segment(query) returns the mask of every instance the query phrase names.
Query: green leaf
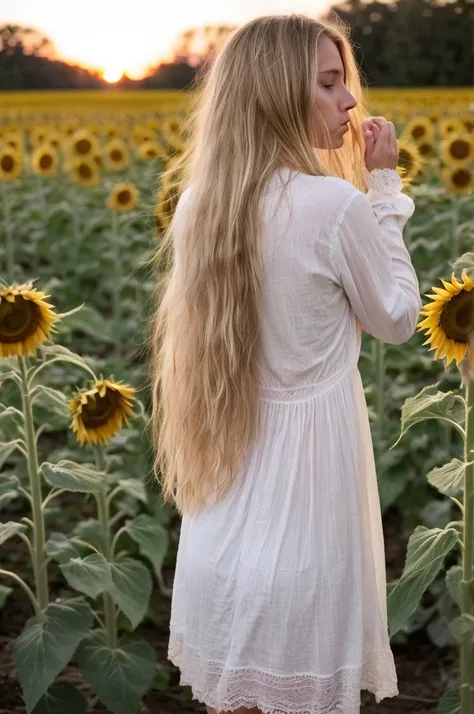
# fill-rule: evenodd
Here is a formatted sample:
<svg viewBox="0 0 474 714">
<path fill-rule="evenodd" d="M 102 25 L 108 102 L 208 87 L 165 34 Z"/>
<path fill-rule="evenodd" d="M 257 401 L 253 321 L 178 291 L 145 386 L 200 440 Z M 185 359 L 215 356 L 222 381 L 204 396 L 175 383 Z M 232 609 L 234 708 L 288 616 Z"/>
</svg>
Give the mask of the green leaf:
<svg viewBox="0 0 474 714">
<path fill-rule="evenodd" d="M 18 673 L 28 714 L 33 710 L 56 676 L 67 664 L 73 655 L 78 644 L 92 624 L 93 616 L 89 605 L 81 598 L 73 600 L 49 604 L 43 612 L 44 619 L 40 624 L 34 616 L 27 621 L 23 630 L 14 645 L 14 658 Z"/>
<path fill-rule="evenodd" d="M 143 618 L 146 613 L 151 592 L 151 578 L 150 573 L 146 566 L 138 561 L 127 558 L 122 561 L 110 564 L 113 584 L 108 590 L 111 594 L 119 607 L 129 619 L 134 630 Z"/>
<path fill-rule="evenodd" d="M 395 447 L 410 427 L 422 421 L 429 419 L 438 419 L 453 418 L 451 412 L 455 403 L 456 398 L 456 394 L 452 392 L 444 392 L 438 391 L 434 394 L 428 394 L 430 390 L 436 389 L 439 383 L 425 386 L 415 397 L 411 397 L 407 399 L 402 407 L 401 414 L 401 432 L 399 438 L 391 448 Z"/>
<path fill-rule="evenodd" d="M 474 643 L 474 616 L 467 613 L 462 613 L 459 617 L 455 618 L 450 624 L 450 628 L 456 639 L 460 643 L 467 641 Z"/>
<path fill-rule="evenodd" d="M 10 455 L 16 451 L 21 452 L 17 445 L 22 444 L 22 439 L 17 439 L 6 442 L 0 442 L 0 469 L 8 459 Z"/>
<path fill-rule="evenodd" d="M 5 382 L 9 380 L 12 380 L 19 384 L 21 384 L 21 379 L 18 373 L 14 370 L 8 370 L 10 371 L 0 372 L 0 386 Z"/>
<path fill-rule="evenodd" d="M 94 493 L 103 492 L 109 489 L 104 473 L 90 469 L 86 469 L 72 461 L 67 460 L 63 460 L 55 464 L 47 462 L 43 462 L 40 467 L 46 481 L 52 486 L 62 489 L 79 492 Z"/>
<path fill-rule="evenodd" d="M 447 464 L 439 468 L 435 468 L 427 474 L 427 481 L 441 493 L 448 496 L 457 498 L 463 494 L 464 486 L 464 481 L 465 463 L 455 457 Z"/>
<path fill-rule="evenodd" d="M 68 398 L 60 391 L 39 383 L 33 388 L 34 392 L 31 400 L 33 404 L 38 404 L 43 407 L 50 409 L 55 413 L 62 415 L 68 415 L 68 410 L 67 406 L 68 402 Z"/>
<path fill-rule="evenodd" d="M 67 714 L 85 714 L 88 710 L 88 701 L 77 688 L 70 683 L 58 683 L 51 686 L 47 692 L 43 695 L 38 703 L 35 707 L 32 714 L 63 714 L 67 711 Z"/>
<path fill-rule="evenodd" d="M 71 331 L 78 330 L 88 335 L 98 338 L 102 342 L 112 342 L 111 325 L 110 321 L 104 319 L 98 311 L 89 305 L 84 305 L 81 310 L 73 315 L 68 317 L 66 324 Z"/>
<path fill-rule="evenodd" d="M 11 477 L 1 478 L 0 481 L 0 510 L 6 506 L 20 494 L 18 488 L 19 482 L 17 476 L 9 476 Z"/>
<path fill-rule="evenodd" d="M 91 544 L 98 550 L 105 553 L 105 540 L 103 531 L 100 522 L 96 519 L 87 519 L 78 523 L 77 523 L 72 532 L 72 535 Z"/>
<path fill-rule="evenodd" d="M 133 540 L 138 544 L 140 553 L 152 562 L 155 572 L 161 571 L 162 565 L 168 549 L 169 541 L 167 530 L 149 515 L 141 514 L 133 520 L 126 523 L 127 531 Z"/>
<path fill-rule="evenodd" d="M 103 704 L 114 714 L 136 714 L 143 695 L 150 689 L 155 671 L 156 654 L 152 647 L 144 640 L 130 641 L 122 640 L 117 648 L 112 649 L 107 644 L 102 630 L 97 630 L 85 637 L 80 644 L 76 653 L 76 657 L 82 676 L 92 687 Z"/>
<path fill-rule="evenodd" d="M 9 521 L 5 523 L 0 523 L 0 545 L 17 534 L 26 530 L 26 526 L 25 524 L 13 521 Z"/>
<path fill-rule="evenodd" d="M 401 577 L 390 592 L 388 599 L 388 613 L 390 625 L 390 635 L 395 634 L 416 608 L 424 592 L 434 579 L 443 565 L 444 558 L 457 542 L 457 532 L 452 529 L 444 530 L 436 528 L 430 530 L 423 526 L 418 526 L 409 539 L 404 570 Z"/>
<path fill-rule="evenodd" d="M 143 482 L 138 479 L 128 478 L 130 479 L 121 479 L 117 482 L 122 488 L 125 493 L 143 502 L 143 503 L 147 503 L 147 496 L 145 488 Z"/>
<path fill-rule="evenodd" d="M 83 558 L 73 558 L 66 563 L 59 566 L 69 584 L 76 590 L 87 595 L 92 598 L 96 598 L 100 594 L 112 586 L 111 574 L 109 565 L 102 554 L 94 553 Z"/>
<path fill-rule="evenodd" d="M 80 547 L 75 544 L 70 542 L 68 538 L 64 534 L 56 532 L 52 532 L 45 544 L 45 553 L 61 564 L 67 563 L 71 558 L 80 557 L 83 551 Z"/>
<path fill-rule="evenodd" d="M 461 607 L 461 583 L 463 576 L 463 571 L 462 567 L 457 565 L 452 567 L 447 571 L 446 576 L 446 582 L 447 588 L 453 600 Z"/>
<path fill-rule="evenodd" d="M 75 365 L 85 370 L 95 378 L 95 375 L 89 366 L 83 358 L 62 345 L 55 344 L 53 345 L 46 345 L 40 346 L 40 350 L 44 353 L 48 361 L 64 361 Z"/>
<path fill-rule="evenodd" d="M 0 585 L 0 608 L 3 607 L 9 595 L 13 592 L 12 588 L 6 586 Z"/>
<path fill-rule="evenodd" d="M 461 714 L 460 688 L 456 689 L 451 689 L 447 690 L 443 697 L 437 706 L 435 714 Z"/>
</svg>

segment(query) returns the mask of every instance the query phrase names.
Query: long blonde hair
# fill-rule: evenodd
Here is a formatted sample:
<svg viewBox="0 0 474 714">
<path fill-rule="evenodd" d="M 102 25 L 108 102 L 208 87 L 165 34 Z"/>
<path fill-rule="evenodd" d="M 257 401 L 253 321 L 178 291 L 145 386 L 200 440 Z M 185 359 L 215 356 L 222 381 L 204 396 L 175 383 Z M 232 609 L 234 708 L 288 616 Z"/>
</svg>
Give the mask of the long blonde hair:
<svg viewBox="0 0 474 714">
<path fill-rule="evenodd" d="M 257 368 L 259 345 L 263 266 L 260 248 L 260 209 L 267 181 L 278 168 L 285 166 L 310 175 L 334 175 L 346 179 L 363 191 L 364 144 L 360 123 L 367 115 L 362 104 L 360 75 L 349 42 L 347 29 L 340 20 L 317 21 L 304 14 L 257 17 L 232 33 L 197 86 L 185 128 L 189 137 L 185 150 L 166 175 L 172 172 L 179 201 L 172 221 L 156 253 L 156 308 L 150 328 L 149 373 L 152 390 L 151 442 L 155 452 L 154 471 L 161 484 L 164 501 L 175 504 L 181 513 L 193 513 L 208 502 L 208 495 L 218 500 L 233 486 L 248 444 L 257 437 L 260 419 Z M 346 85 L 359 103 L 351 112 L 350 130 L 341 149 L 320 151 L 311 146 L 311 127 L 314 120 L 317 79 L 317 42 L 322 34 L 336 42 L 344 65 Z"/>
</svg>

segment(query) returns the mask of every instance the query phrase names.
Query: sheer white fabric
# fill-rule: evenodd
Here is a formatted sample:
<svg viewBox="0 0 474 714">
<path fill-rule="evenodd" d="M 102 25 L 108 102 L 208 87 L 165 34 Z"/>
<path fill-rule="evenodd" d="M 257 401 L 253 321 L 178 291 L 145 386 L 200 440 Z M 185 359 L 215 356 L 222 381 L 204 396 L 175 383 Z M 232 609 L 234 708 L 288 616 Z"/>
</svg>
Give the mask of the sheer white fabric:
<svg viewBox="0 0 474 714">
<path fill-rule="evenodd" d="M 402 238 L 402 228 L 415 209 L 411 199 L 400 192 L 401 182 L 395 171 L 367 173 L 368 194 L 363 194 L 346 181 L 332 177 L 315 177 L 284 169 L 271 177 L 263 204 L 263 247 L 265 266 L 265 305 L 262 320 L 262 347 L 260 363 L 261 435 L 249 448 L 238 481 L 222 501 L 208 504 L 194 516 L 183 515 L 173 591 L 168 658 L 181 670 L 181 683 L 191 685 L 195 698 L 221 711 L 257 706 L 266 714 L 359 714 L 361 688 L 371 691 L 378 701 L 398 694 L 396 673 L 387 632 L 385 557 L 380 507 L 365 395 L 357 366 L 362 328 L 388 343 L 403 343 L 413 335 L 421 305 L 417 278 Z M 178 203 L 177 224 L 184 219 L 190 190 Z"/>
</svg>

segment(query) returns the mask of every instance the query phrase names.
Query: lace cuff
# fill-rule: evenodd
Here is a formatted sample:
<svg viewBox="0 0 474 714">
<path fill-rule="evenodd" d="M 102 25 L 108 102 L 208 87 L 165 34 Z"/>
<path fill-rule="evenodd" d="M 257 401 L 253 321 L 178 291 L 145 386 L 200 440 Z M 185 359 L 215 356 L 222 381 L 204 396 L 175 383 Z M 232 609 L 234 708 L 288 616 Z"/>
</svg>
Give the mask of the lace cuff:
<svg viewBox="0 0 474 714">
<path fill-rule="evenodd" d="M 373 169 L 371 172 L 365 171 L 364 178 L 368 189 L 375 193 L 383 194 L 393 196 L 397 196 L 402 190 L 402 179 L 396 171 L 397 170 L 385 168 L 386 169 Z"/>
</svg>

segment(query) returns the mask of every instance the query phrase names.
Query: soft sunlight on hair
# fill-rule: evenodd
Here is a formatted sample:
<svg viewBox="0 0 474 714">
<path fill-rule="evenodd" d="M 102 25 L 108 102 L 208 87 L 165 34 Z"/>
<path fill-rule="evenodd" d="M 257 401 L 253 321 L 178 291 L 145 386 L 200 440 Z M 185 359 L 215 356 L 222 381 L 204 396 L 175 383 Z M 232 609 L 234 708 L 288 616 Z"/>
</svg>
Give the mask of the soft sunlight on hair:
<svg viewBox="0 0 474 714">
<path fill-rule="evenodd" d="M 363 192 L 364 143 L 360 124 L 367 115 L 363 107 L 360 78 L 348 38 L 348 30 L 339 20 L 320 22 L 302 14 L 258 17 L 235 31 L 227 40 L 210 67 L 199 78 L 186 128 L 190 138 L 186 149 L 165 174 L 181 195 L 175 213 L 154 257 L 156 272 L 156 310 L 151 321 L 149 373 L 152 389 L 152 443 L 155 451 L 154 470 L 162 485 L 164 501 L 176 504 L 179 511 L 192 513 L 208 503 L 221 499 L 235 482 L 250 442 L 258 436 L 260 424 L 258 372 L 262 302 L 263 264 L 260 248 L 261 204 L 266 184 L 277 168 L 285 166 L 310 175 L 333 175 L 347 179 Z M 322 34 L 335 41 L 343 62 L 348 89 L 357 100 L 343 148 L 337 150 L 318 150 L 311 145 L 311 128 L 314 121 L 317 80 L 317 42 Z"/>
</svg>

